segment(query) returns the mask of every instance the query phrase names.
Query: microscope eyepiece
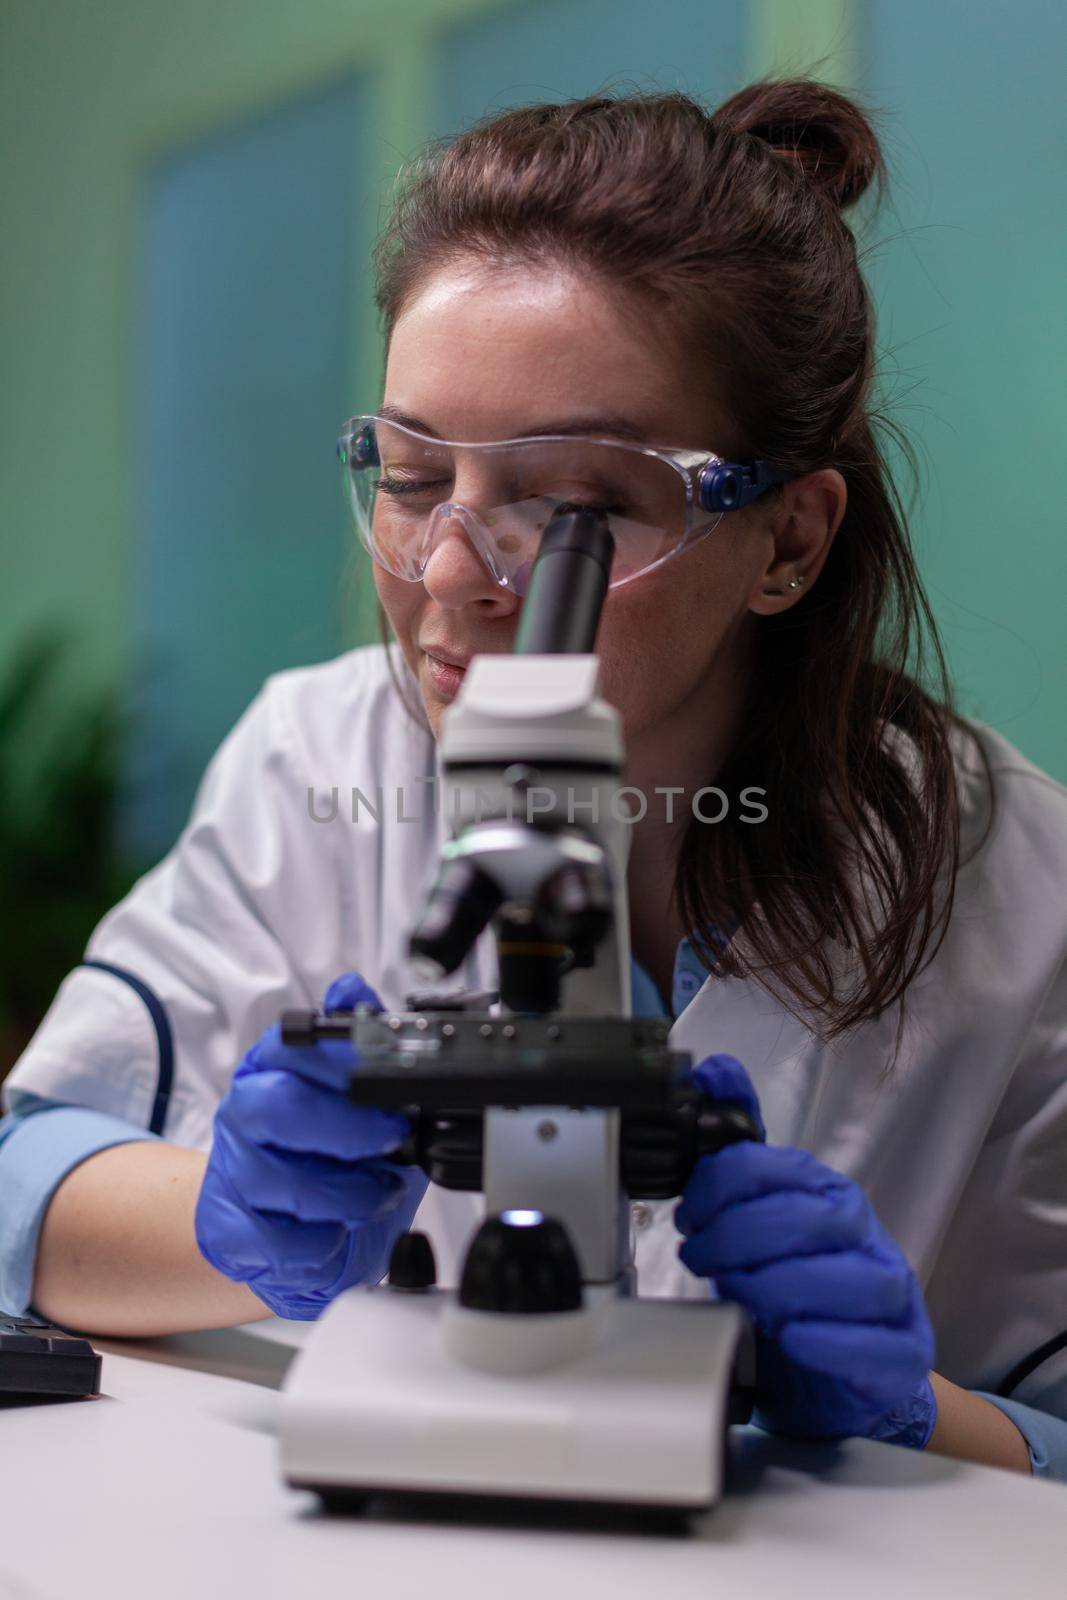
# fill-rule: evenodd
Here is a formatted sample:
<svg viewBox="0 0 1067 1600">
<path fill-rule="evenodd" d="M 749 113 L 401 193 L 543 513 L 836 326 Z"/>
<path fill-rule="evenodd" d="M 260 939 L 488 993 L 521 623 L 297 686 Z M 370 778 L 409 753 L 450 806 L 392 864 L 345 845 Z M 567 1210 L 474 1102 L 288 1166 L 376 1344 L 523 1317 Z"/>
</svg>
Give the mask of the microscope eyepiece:
<svg viewBox="0 0 1067 1600">
<path fill-rule="evenodd" d="M 558 507 L 542 537 L 532 570 L 514 649 L 519 654 L 592 653 L 614 557 L 615 542 L 603 510 L 564 503 Z"/>
</svg>

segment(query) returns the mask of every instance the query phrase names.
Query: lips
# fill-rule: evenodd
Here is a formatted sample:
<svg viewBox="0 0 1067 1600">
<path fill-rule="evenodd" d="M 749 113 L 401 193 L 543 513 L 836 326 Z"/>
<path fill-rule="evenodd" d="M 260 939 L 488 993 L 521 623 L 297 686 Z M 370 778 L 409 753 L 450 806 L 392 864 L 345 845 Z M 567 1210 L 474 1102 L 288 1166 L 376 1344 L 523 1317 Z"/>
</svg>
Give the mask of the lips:
<svg viewBox="0 0 1067 1600">
<path fill-rule="evenodd" d="M 452 701 L 458 693 L 466 675 L 466 663 L 455 658 L 448 660 L 434 653 L 424 652 L 424 659 L 426 680 L 435 696 L 441 701 Z"/>
<path fill-rule="evenodd" d="M 435 647 L 420 646 L 424 654 L 446 666 L 462 670 L 467 668 L 475 652 L 465 655 Z"/>
</svg>

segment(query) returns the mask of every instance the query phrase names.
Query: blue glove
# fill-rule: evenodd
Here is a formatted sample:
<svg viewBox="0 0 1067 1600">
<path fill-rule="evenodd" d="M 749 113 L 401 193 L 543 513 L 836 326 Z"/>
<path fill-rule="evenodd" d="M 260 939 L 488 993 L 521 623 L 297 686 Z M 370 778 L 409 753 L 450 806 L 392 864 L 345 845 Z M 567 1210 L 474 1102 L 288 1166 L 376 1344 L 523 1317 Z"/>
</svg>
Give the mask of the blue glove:
<svg viewBox="0 0 1067 1600">
<path fill-rule="evenodd" d="M 420 1168 L 400 1166 L 386 1158 L 411 1132 L 405 1116 L 353 1105 L 345 1096 L 346 1082 L 360 1058 L 346 1040 L 325 1040 L 304 1048 L 282 1045 L 278 1025 L 269 1028 L 243 1058 L 215 1117 L 213 1143 L 196 1210 L 195 1227 L 198 1247 L 212 1266 L 235 1281 L 245 1282 L 272 1311 L 287 1318 L 313 1320 L 344 1288 L 377 1282 L 385 1274 L 394 1240 L 409 1227 L 427 1186 Z M 328 1013 L 352 1011 L 361 1002 L 382 1003 L 357 973 L 347 973 L 330 985 L 323 1004 Z"/>
<path fill-rule="evenodd" d="M 884 1230 L 860 1187 L 802 1150 L 745 1141 L 698 1160 L 674 1216 L 684 1239 L 678 1255 L 691 1272 L 714 1280 L 721 1297 L 745 1307 L 756 1334 L 756 1423 L 774 1432 L 813 1438 L 866 1436 L 924 1449 L 936 1423 L 937 1407 L 928 1377 L 935 1355 L 934 1338 L 920 1287 L 902 1251 Z M 714 1056 L 694 1068 L 693 1079 L 710 1099 L 735 1101 L 753 1117 L 766 1139 L 756 1095 L 745 1069 L 730 1056 Z"/>
</svg>

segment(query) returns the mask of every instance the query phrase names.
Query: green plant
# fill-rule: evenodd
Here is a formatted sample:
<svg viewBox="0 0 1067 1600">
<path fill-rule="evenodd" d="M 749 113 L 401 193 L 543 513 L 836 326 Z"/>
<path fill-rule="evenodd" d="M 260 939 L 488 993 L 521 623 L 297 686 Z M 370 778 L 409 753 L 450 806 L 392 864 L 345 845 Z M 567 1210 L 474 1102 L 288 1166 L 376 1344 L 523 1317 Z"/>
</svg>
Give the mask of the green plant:
<svg viewBox="0 0 1067 1600">
<path fill-rule="evenodd" d="M 118 689 L 96 688 L 89 694 L 71 690 L 78 671 L 78 639 L 71 631 L 52 625 L 33 634 L 14 657 L 0 685 L 0 1079 L 4 1076 L 35 1030 L 65 974 L 82 959 L 87 939 L 102 915 L 126 892 L 138 873 L 121 859 L 116 840 L 116 814 L 124 723 Z"/>
</svg>

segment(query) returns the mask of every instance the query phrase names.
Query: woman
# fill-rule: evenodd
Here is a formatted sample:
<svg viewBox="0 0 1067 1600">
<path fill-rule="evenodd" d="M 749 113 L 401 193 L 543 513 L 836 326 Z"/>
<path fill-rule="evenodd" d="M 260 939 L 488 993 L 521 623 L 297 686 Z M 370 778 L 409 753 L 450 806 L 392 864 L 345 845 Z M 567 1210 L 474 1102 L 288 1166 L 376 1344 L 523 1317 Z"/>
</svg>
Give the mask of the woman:
<svg viewBox="0 0 1067 1600">
<path fill-rule="evenodd" d="M 955 719 L 897 499 L 873 427 L 874 318 L 843 213 L 884 170 L 871 124 L 849 100 L 810 81 L 754 84 L 710 116 L 678 94 L 528 107 L 475 128 L 413 168 L 376 257 L 389 358 L 382 405 L 344 434 L 348 486 L 395 642 L 272 678 L 213 760 L 180 843 L 103 921 L 13 1076 L 0 1170 L 9 1215 L 3 1303 L 103 1333 L 146 1333 L 316 1312 L 345 1286 L 378 1279 L 393 1239 L 418 1210 L 449 1279 L 476 1200 L 433 1190 L 391 1161 L 405 1120 L 345 1103 L 349 1048 L 286 1049 L 269 1023 L 290 1003 L 348 1008 L 369 991 L 398 1006 L 409 985 L 403 943 L 446 830 L 427 796 L 441 717 L 474 653 L 510 650 L 521 609 L 529 529 L 555 500 L 607 505 L 620 546 L 598 640 L 603 692 L 624 717 L 628 783 L 656 803 L 633 825 L 629 880 L 636 1008 L 667 1012 L 707 1094 L 745 1099 L 768 1138 L 700 1161 L 680 1204 L 634 1208 L 640 1291 L 739 1299 L 758 1328 L 761 1422 L 810 1437 L 861 1434 L 1014 1468 L 1067 1475 L 1067 1359 L 1056 1354 L 1067 1281 L 1067 1000 L 1062 883 L 1067 872 L 1067 796 L 1000 738 Z M 740 509 L 677 500 L 686 480 L 698 498 L 717 461 L 744 465 L 754 494 Z M 460 978 L 491 986 L 491 942 L 483 938 Z M 989 1395 L 1033 1351 L 1020 1402 Z M 720 821 L 694 802 L 713 785 L 728 801 Z M 925 632 L 936 672 L 924 689 L 916 662 Z"/>
</svg>

